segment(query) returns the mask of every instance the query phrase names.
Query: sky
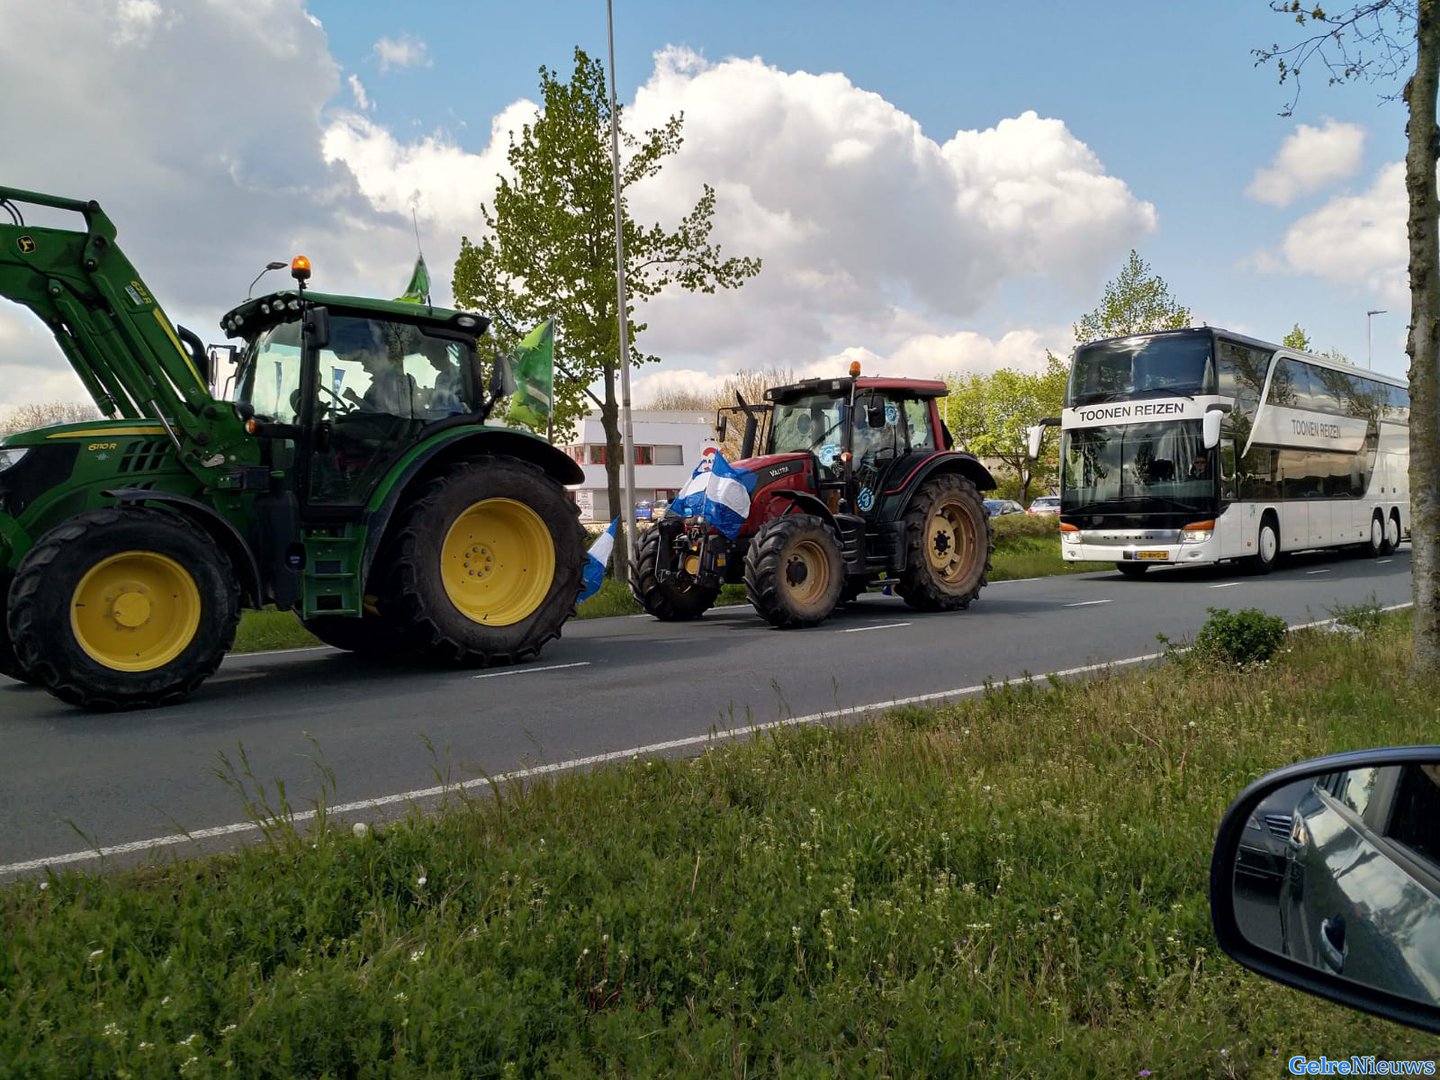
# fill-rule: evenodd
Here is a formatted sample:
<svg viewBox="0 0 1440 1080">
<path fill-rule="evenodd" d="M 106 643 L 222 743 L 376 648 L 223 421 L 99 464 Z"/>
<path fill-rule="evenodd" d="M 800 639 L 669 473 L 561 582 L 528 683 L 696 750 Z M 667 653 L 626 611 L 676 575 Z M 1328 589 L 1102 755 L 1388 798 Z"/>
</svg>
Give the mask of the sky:
<svg viewBox="0 0 1440 1080">
<path fill-rule="evenodd" d="M 637 221 L 675 226 L 709 183 L 718 192 L 713 238 L 726 254 L 760 257 L 763 271 L 737 291 L 662 294 L 637 311 L 643 350 L 662 359 L 633 373 L 635 406 L 670 388 L 710 391 L 736 370 L 781 369 L 803 376 L 839 373 L 857 357 L 868 373 L 919 377 L 1042 367 L 1047 350 L 1068 355 L 1074 328 L 1135 249 L 1194 319 L 1276 342 L 1298 323 L 1320 350 L 1403 377 L 1408 306 L 1403 170 L 1405 113 L 1394 83 L 1329 86 L 1319 71 L 1306 78 L 1291 117 L 1280 115 L 1294 94 L 1251 50 L 1296 40 L 1301 28 L 1260 0 L 1184 5 L 1141 0 L 1030 0 L 1026 4 L 826 0 L 614 0 L 615 84 L 627 126 L 638 133 L 683 112 L 684 146 L 628 198 Z M 569 78 L 576 47 L 605 60 L 608 27 L 603 0 L 390 3 L 362 0 L 1 0 L 0 85 L 5 91 L 0 184 L 99 201 L 117 225 L 119 242 L 173 319 L 220 344 L 219 320 L 269 261 L 309 255 L 319 291 L 396 297 L 409 281 L 418 232 L 439 304 L 446 304 L 461 237 L 480 238 L 510 136 L 536 115 L 540 66 Z M 18 306 L 0 302 L 0 413 L 23 403 L 84 400 L 84 391 L 39 320 Z M 255 289 L 287 287 L 277 271 Z M 36 211 L 32 225 L 63 221 Z"/>
</svg>

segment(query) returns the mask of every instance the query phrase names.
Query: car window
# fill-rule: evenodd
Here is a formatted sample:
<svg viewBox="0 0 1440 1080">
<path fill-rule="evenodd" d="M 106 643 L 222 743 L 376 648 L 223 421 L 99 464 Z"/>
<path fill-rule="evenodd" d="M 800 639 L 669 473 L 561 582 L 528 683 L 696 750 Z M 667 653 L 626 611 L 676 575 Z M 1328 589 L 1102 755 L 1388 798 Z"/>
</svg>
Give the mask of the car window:
<svg viewBox="0 0 1440 1080">
<path fill-rule="evenodd" d="M 1390 818 L 1385 831 L 1388 836 L 1440 867 L 1440 772 L 1435 767 L 1413 764 L 1402 767 Z"/>
</svg>

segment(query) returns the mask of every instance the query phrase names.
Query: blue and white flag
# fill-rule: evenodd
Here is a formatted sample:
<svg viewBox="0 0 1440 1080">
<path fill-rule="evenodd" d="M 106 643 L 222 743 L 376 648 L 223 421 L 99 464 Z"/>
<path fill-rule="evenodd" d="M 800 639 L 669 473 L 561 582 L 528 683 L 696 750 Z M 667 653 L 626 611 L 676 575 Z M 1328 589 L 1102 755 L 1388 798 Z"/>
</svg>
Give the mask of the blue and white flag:
<svg viewBox="0 0 1440 1080">
<path fill-rule="evenodd" d="M 598 592 L 603 582 L 607 566 L 613 550 L 619 518 L 617 517 L 590 547 L 582 575 L 582 584 L 577 600 L 577 604 L 587 600 Z"/>
<path fill-rule="evenodd" d="M 667 510 L 667 516 L 673 514 L 685 517 L 700 517 L 722 534 L 733 541 L 739 533 L 750 512 L 750 496 L 757 478 L 752 472 L 731 465 L 719 450 L 707 451 L 691 477 Z"/>
</svg>

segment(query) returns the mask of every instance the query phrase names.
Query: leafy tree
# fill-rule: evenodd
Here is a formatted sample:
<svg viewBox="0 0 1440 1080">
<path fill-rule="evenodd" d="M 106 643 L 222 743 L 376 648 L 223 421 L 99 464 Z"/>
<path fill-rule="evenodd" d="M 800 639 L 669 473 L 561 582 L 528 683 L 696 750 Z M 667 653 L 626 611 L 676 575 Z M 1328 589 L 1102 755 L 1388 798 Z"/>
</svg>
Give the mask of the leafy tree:
<svg viewBox="0 0 1440 1080">
<path fill-rule="evenodd" d="M 1188 327 L 1191 320 L 1191 310 L 1178 304 L 1171 296 L 1167 285 L 1132 248 L 1125 266 L 1117 277 L 1108 283 L 1099 306 L 1073 326 L 1076 342 L 1083 343 L 1106 338 Z"/>
<path fill-rule="evenodd" d="M 1068 366 L 1049 352 L 1045 371 L 1033 374 L 1005 368 L 989 374 L 950 375 L 946 379 L 950 394 L 944 403 L 946 423 L 957 443 L 982 458 L 996 459 L 1019 479 L 1020 502 L 1028 502 L 1030 486 L 1035 483 L 1045 488 L 1055 486 L 1057 467 L 1054 450 L 1055 428 L 1046 429 L 1046 440 L 1037 459 L 1027 457 L 1027 428 L 1042 417 L 1058 416 L 1062 407 Z"/>
<path fill-rule="evenodd" d="M 1297 322 L 1291 330 L 1282 339 L 1281 344 L 1288 348 L 1303 352 L 1309 352 L 1311 348 L 1310 339 Z"/>
<path fill-rule="evenodd" d="M 1298 99 L 1303 70 L 1319 63 L 1331 84 L 1358 79 L 1387 82 L 1407 75 L 1400 94 L 1408 108 L 1406 169 L 1411 317 L 1406 350 L 1410 358 L 1410 486 L 1412 517 L 1413 669 L 1417 675 L 1440 672 L 1440 435 L 1433 418 L 1440 414 L 1440 198 L 1437 194 L 1436 164 L 1440 156 L 1440 127 L 1437 123 L 1437 90 L 1440 86 L 1440 0 L 1368 0 L 1331 15 L 1319 7 L 1303 8 L 1298 0 L 1272 1 L 1272 9 L 1287 16 L 1308 35 L 1294 45 L 1254 50 L 1258 63 L 1275 63 L 1282 85 L 1288 81 L 1295 92 L 1282 114 L 1290 116 Z"/>
<path fill-rule="evenodd" d="M 622 448 L 617 380 L 620 371 L 618 311 L 615 269 L 615 202 L 610 146 L 610 104 L 602 65 L 575 48 L 573 74 L 567 83 L 543 66 L 540 70 L 542 105 L 533 122 L 511 136 L 507 158 L 514 177 L 502 177 L 492 207 L 481 206 L 487 232 L 477 243 L 464 236 L 452 279 L 457 304 L 501 317 L 501 343 L 544 317 L 554 317 L 556 327 L 555 430 L 560 436 L 573 431 L 574 422 L 592 403 L 598 406 L 607 441 L 606 466 L 610 507 L 621 507 L 620 477 Z M 660 172 L 664 159 L 680 149 L 683 118 L 677 115 L 639 138 L 623 133 L 627 156 L 622 168 L 621 201 L 628 301 L 643 302 L 670 286 L 707 292 L 737 287 L 760 270 L 759 259 L 724 257 L 710 237 L 716 203 L 714 190 L 706 184 L 698 201 L 673 229 L 636 223 L 629 215 L 623 192 Z M 631 321 L 629 362 L 636 365 L 657 359 L 635 348 L 645 325 Z M 625 544 L 615 550 L 617 577 L 626 574 Z"/>
</svg>

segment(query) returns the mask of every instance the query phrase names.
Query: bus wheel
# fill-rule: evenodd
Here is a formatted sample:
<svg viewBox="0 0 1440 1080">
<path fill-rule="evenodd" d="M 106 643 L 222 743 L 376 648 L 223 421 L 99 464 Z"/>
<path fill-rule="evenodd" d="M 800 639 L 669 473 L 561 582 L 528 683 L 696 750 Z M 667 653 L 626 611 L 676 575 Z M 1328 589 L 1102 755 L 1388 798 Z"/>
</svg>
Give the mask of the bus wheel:
<svg viewBox="0 0 1440 1080">
<path fill-rule="evenodd" d="M 1256 542 L 1257 553 L 1247 561 L 1251 572 L 1257 574 L 1268 574 L 1274 569 L 1278 561 L 1280 547 L 1277 526 L 1274 519 L 1267 516 L 1261 523 Z"/>
<path fill-rule="evenodd" d="M 1401 540 L 1401 530 L 1397 511 L 1392 510 L 1390 517 L 1387 519 L 1385 539 L 1386 553 L 1392 552 L 1398 547 Z"/>
<path fill-rule="evenodd" d="M 1143 576 L 1149 568 L 1148 563 L 1127 561 L 1125 562 L 1116 562 L 1115 566 L 1118 572 L 1122 575 L 1128 578 L 1139 578 Z"/>
<path fill-rule="evenodd" d="M 1390 546 L 1387 542 L 1387 526 L 1378 510 L 1372 517 L 1368 550 L 1372 557 L 1379 557 L 1389 554 Z"/>
</svg>

